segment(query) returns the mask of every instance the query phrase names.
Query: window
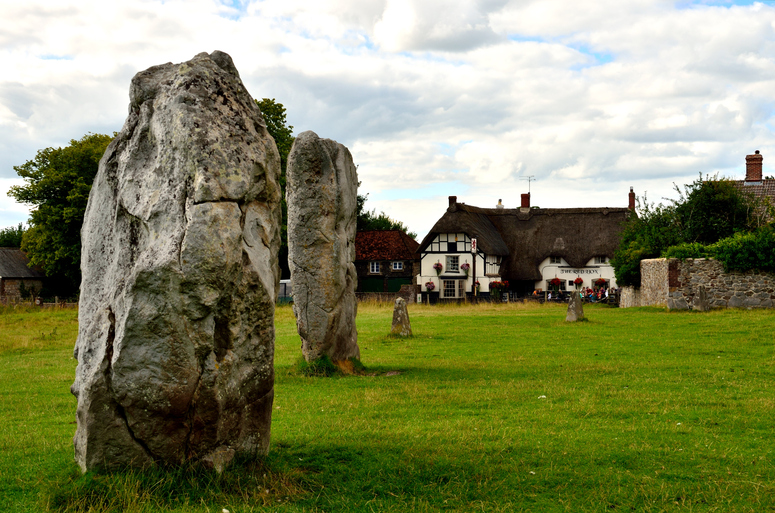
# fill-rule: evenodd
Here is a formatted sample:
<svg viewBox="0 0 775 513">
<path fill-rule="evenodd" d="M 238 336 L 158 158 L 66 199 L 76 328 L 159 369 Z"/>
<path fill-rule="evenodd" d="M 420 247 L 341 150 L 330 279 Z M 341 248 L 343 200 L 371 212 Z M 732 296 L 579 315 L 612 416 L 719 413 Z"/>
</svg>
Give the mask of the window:
<svg viewBox="0 0 775 513">
<path fill-rule="evenodd" d="M 452 298 L 456 297 L 456 280 L 443 280 L 443 298 Z"/>
<path fill-rule="evenodd" d="M 551 258 L 550 256 L 550 264 L 561 264 L 562 261 L 561 257 L 552 256 Z"/>
<path fill-rule="evenodd" d="M 399 261 L 396 261 L 392 262 L 392 270 L 395 271 L 399 271 L 403 270 L 404 266 L 403 267 L 403 262 Z"/>
<path fill-rule="evenodd" d="M 464 297 L 466 292 L 465 289 L 466 280 L 442 280 L 442 298 L 457 298 Z"/>
<path fill-rule="evenodd" d="M 376 261 L 372 261 L 371 263 L 370 261 L 370 273 L 372 274 L 376 274 L 380 273 L 380 262 Z"/>
<path fill-rule="evenodd" d="M 450 272 L 455 272 L 455 273 L 459 272 L 459 256 L 446 256 L 446 271 L 452 273 Z"/>
<path fill-rule="evenodd" d="M 595 264 L 603 264 L 607 263 L 608 259 L 607 257 L 603 256 L 599 256 L 594 259 Z"/>
</svg>

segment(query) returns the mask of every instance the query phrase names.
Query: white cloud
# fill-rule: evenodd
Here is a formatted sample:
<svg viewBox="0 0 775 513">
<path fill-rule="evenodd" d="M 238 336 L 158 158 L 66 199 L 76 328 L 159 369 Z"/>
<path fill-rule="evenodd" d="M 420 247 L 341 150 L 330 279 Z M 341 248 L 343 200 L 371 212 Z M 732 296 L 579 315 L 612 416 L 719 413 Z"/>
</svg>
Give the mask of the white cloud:
<svg viewBox="0 0 775 513">
<path fill-rule="evenodd" d="M 629 185 L 655 199 L 671 194 L 672 182 L 686 183 L 701 173 L 743 174 L 745 154 L 761 149 L 768 175 L 775 158 L 772 92 L 775 88 L 775 9 L 770 5 L 695 4 L 658 0 L 575 2 L 568 0 L 266 0 L 259 2 L 182 1 L 58 2 L 0 0 L 0 63 L 5 71 L 0 80 L 0 177 L 14 178 L 12 167 L 32 158 L 38 148 L 62 145 L 89 132 L 118 131 L 126 115 L 129 82 L 133 74 L 154 64 L 183 61 L 202 51 L 222 50 L 230 53 L 254 97 L 273 97 L 285 105 L 296 132 L 310 129 L 348 145 L 360 167 L 361 191 L 371 193 L 366 207 L 382 210 L 423 234 L 445 209 L 450 194 L 470 204 L 493 205 L 500 199 L 514 207 L 532 175 L 533 203 L 543 206 L 625 206 Z M 16 208 L 3 195 L 0 209 Z"/>
</svg>

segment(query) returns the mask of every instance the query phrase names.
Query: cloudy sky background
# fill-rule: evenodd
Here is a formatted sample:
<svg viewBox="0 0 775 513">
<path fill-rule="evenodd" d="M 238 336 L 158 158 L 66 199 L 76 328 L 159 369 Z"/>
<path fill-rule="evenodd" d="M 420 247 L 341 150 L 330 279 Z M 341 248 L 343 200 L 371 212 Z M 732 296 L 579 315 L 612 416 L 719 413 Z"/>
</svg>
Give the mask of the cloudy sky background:
<svg viewBox="0 0 775 513">
<path fill-rule="evenodd" d="M 0 228 L 26 221 L 29 210 L 6 196 L 7 187 L 20 182 L 12 167 L 33 158 L 39 148 L 63 146 L 89 132 L 108 133 L 120 130 L 127 113 L 129 81 L 135 73 L 156 64 L 185 61 L 202 51 L 222 50 L 230 54 L 252 96 L 274 98 L 285 105 L 295 134 L 308 129 L 348 145 L 358 166 L 362 193 L 370 193 L 367 207 L 383 211 L 423 236 L 446 209 L 448 194 L 476 206 L 494 206 L 501 197 L 507 207 L 519 206 L 519 195 L 531 188 L 533 205 L 548 207 L 583 206 L 626 206 L 629 187 L 652 200 L 676 196 L 671 187 L 695 180 L 699 173 L 744 178 L 745 155 L 761 149 L 766 174 L 775 176 L 775 3 L 767 1 L 567 0 L 184 0 L 80 1 L 0 0 Z"/>
</svg>

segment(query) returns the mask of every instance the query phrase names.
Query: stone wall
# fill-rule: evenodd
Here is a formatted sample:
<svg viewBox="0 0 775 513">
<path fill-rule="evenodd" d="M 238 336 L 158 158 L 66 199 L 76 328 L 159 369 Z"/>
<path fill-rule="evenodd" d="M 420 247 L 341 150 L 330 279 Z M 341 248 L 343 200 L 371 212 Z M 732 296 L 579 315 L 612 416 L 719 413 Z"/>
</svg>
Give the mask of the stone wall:
<svg viewBox="0 0 775 513">
<path fill-rule="evenodd" d="M 619 306 L 622 308 L 627 308 L 641 306 L 640 288 L 630 286 L 626 286 L 619 289 L 620 293 L 620 297 Z"/>
<path fill-rule="evenodd" d="M 661 258 L 641 261 L 641 282 L 639 302 L 640 306 L 664 306 L 667 304 L 669 289 L 669 264 L 667 260 Z"/>
<path fill-rule="evenodd" d="M 775 304 L 775 274 L 755 271 L 745 273 L 737 272 L 724 272 L 722 263 L 713 259 L 651 259 L 641 261 L 641 288 L 626 287 L 622 288 L 621 307 L 664 305 L 669 309 L 688 309 L 693 308 L 701 286 L 706 290 L 708 306 L 712 308 L 772 308 Z"/>
</svg>

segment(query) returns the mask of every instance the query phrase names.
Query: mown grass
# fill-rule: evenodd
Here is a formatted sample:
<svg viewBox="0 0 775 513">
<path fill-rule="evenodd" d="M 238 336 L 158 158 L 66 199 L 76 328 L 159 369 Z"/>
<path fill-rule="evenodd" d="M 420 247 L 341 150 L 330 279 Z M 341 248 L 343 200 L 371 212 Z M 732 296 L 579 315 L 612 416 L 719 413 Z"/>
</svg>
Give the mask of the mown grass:
<svg viewBox="0 0 775 513">
<path fill-rule="evenodd" d="M 360 305 L 358 318 L 359 340 L 366 376 L 308 377 L 298 371 L 299 343 L 290 307 L 277 309 L 276 391 L 271 453 L 260 462 L 243 462 L 220 476 L 202 469 L 187 468 L 81 476 L 71 459 L 75 401 L 68 391 L 76 367 L 71 355 L 76 323 L 74 313 L 0 313 L 0 423 L 0 510 L 7 511 L 246 511 L 775 511 L 775 318 L 771 311 L 667 312 L 657 308 L 619 310 L 587 306 L 588 323 L 566 324 L 562 307 L 513 305 L 409 306 L 414 338 L 390 338 L 391 305 Z"/>
</svg>

